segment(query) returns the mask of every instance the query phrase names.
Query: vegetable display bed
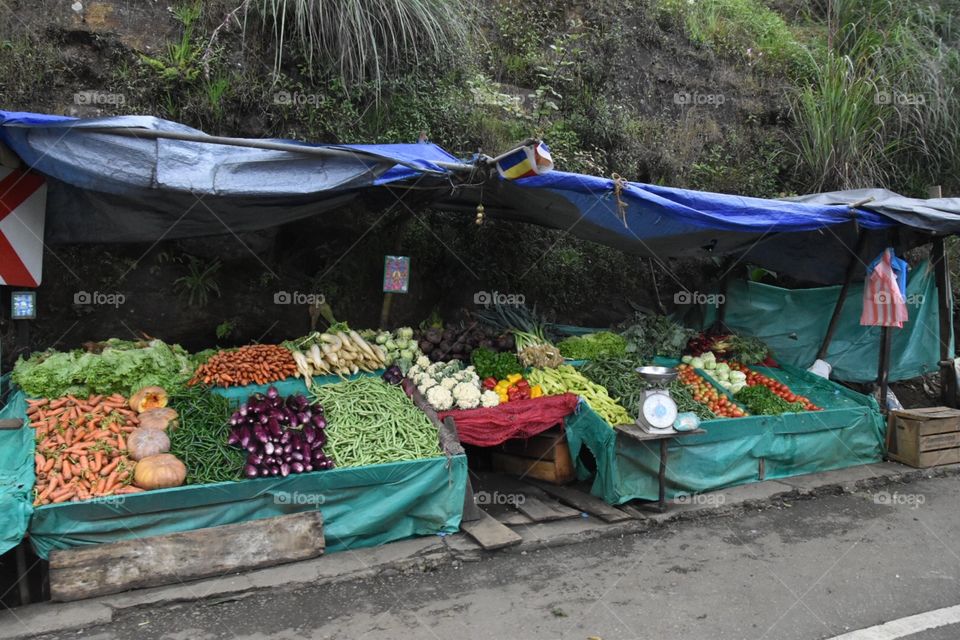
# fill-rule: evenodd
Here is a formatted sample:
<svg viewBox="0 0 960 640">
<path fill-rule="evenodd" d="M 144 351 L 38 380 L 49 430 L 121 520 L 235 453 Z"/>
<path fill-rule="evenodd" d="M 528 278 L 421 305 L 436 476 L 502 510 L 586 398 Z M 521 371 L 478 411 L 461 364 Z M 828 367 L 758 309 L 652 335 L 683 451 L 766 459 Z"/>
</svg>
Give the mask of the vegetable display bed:
<svg viewBox="0 0 960 640">
<path fill-rule="evenodd" d="M 0 433 L 4 446 L 0 452 L 0 477 L 8 479 L 0 496 L 0 521 L 4 522 L 2 550 L 11 549 L 27 535 L 39 557 L 46 558 L 52 549 L 67 549 L 84 545 L 115 542 L 222 525 L 236 524 L 270 517 L 319 510 L 323 515 L 329 551 L 374 546 L 406 537 L 457 532 L 462 517 L 467 481 L 467 460 L 462 454 L 295 474 L 283 478 L 273 477 L 185 486 L 34 507 L 31 496 L 35 478 L 32 464 L 35 446 L 32 430 L 28 426 Z M 22 392 L 15 392 L 2 412 L 3 417 L 26 418 L 26 400 Z"/>
<path fill-rule="evenodd" d="M 819 411 L 703 421 L 702 426 L 707 433 L 671 440 L 668 446 L 670 462 L 666 478 L 667 499 L 743 484 L 877 462 L 882 459 L 885 426 L 876 401 L 795 367 L 785 366 L 779 369 L 757 368 L 763 374 L 780 380 L 824 409 Z M 567 438 L 580 480 L 593 478 L 592 493 L 611 504 L 620 504 L 636 499 L 653 501 L 658 499 L 659 454 L 656 446 L 638 442 L 618 433 L 587 406 L 581 404 L 576 414 L 567 419 Z M 592 474 L 580 458 L 582 450 L 588 450 L 596 460 L 596 473 Z"/>
</svg>

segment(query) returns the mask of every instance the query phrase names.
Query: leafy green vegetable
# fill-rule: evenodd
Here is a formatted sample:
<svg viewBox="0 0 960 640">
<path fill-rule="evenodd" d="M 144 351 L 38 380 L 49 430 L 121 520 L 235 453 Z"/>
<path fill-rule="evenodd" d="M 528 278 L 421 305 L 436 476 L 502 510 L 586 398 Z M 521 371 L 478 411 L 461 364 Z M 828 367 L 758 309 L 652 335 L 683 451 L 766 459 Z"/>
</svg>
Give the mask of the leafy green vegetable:
<svg viewBox="0 0 960 640">
<path fill-rule="evenodd" d="M 483 346 L 474 350 L 471 356 L 471 361 L 476 370 L 477 375 L 482 379 L 492 377 L 501 380 L 514 373 L 522 373 L 523 367 L 514 353 L 506 352 L 496 352 Z"/>
<path fill-rule="evenodd" d="M 620 334 L 627 340 L 626 353 L 637 353 L 643 360 L 649 360 L 656 356 L 679 359 L 687 342 L 696 332 L 675 323 L 664 316 L 639 313 L 635 315 L 633 323 L 623 329 Z"/>
<path fill-rule="evenodd" d="M 567 358 L 576 359 L 591 359 L 608 356 L 621 356 L 626 353 L 627 343 L 626 339 L 614 333 L 606 331 L 580 336 L 572 336 L 560 341 L 557 345 L 562 355 Z"/>
<path fill-rule="evenodd" d="M 75 350 L 68 352 L 47 351 L 34 354 L 28 359 L 19 359 L 14 367 L 12 378 L 29 396 L 55 398 L 68 394 L 83 395 L 119 393 L 126 396 L 144 386 L 157 385 L 171 392 L 183 386 L 193 372 L 193 367 L 186 351 L 178 345 L 169 345 L 159 340 L 133 342 L 112 339 L 96 345 L 96 351 Z"/>
<path fill-rule="evenodd" d="M 730 337 L 730 351 L 737 354 L 738 360 L 745 364 L 754 364 L 759 363 L 765 360 L 769 354 L 769 348 L 760 339 L 750 336 L 745 336 L 735 335 Z"/>
<path fill-rule="evenodd" d="M 750 413 L 757 415 L 779 415 L 785 413 L 793 413 L 805 411 L 803 403 L 791 403 L 778 396 L 767 387 L 760 385 L 750 387 L 745 387 L 734 395 L 734 399 L 745 406 Z"/>
</svg>

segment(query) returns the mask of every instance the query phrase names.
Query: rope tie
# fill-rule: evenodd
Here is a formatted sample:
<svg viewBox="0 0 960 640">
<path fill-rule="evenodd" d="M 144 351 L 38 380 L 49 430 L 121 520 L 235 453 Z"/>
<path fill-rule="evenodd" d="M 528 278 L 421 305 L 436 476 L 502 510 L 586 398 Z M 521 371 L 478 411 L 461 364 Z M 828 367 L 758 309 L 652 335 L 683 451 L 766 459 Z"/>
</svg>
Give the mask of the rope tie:
<svg viewBox="0 0 960 640">
<path fill-rule="evenodd" d="M 628 207 L 627 203 L 621 197 L 627 185 L 627 181 L 617 173 L 613 173 L 611 176 L 611 180 L 613 180 L 614 195 L 616 200 L 618 217 L 625 227 L 628 227 L 626 218 L 626 214 Z"/>
</svg>

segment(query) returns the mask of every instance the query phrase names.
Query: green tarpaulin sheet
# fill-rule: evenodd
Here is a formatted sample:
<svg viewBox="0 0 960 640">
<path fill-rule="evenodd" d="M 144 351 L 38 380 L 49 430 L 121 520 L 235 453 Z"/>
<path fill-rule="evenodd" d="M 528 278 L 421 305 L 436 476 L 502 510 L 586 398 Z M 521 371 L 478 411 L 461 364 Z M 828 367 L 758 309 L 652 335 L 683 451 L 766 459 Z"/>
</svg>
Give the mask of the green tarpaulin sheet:
<svg viewBox="0 0 960 640">
<path fill-rule="evenodd" d="M 730 283 L 725 300 L 725 324 L 734 331 L 758 337 L 770 347 L 778 361 L 805 368 L 814 363 L 840 291 L 839 286 L 792 290 L 754 282 L 737 281 Z M 924 260 L 909 273 L 907 292 L 909 319 L 902 329 L 892 329 L 890 380 L 902 380 L 937 371 L 939 359 L 939 317 L 934 269 Z M 880 328 L 860 326 L 859 321 L 862 310 L 863 282 L 851 284 L 826 360 L 833 366 L 832 378 L 853 382 L 871 382 L 877 379 Z M 708 307 L 704 327 L 709 326 L 715 317 L 715 307 Z"/>
<path fill-rule="evenodd" d="M 32 430 L 26 422 L 22 428 L 15 430 L 0 430 L 0 554 L 4 553 L 19 544 L 26 532 L 33 511 L 31 494 L 35 479 L 33 457 L 34 446 Z M 14 393 L 0 413 L 0 418 L 5 419 L 19 418 L 26 419 L 26 402 L 22 393 Z"/>
<path fill-rule="evenodd" d="M 672 498 L 714 490 L 736 485 L 876 462 L 882 460 L 885 426 L 875 401 L 794 367 L 784 366 L 782 370 L 763 368 L 762 373 L 777 378 L 825 409 L 819 412 L 711 420 L 701 425 L 708 433 L 674 438 L 669 441 L 666 480 L 666 496 Z M 657 500 L 658 493 L 659 443 L 638 441 L 616 431 L 583 402 L 576 413 L 567 419 L 565 431 L 580 480 L 593 479 L 591 492 L 611 504 L 621 504 L 634 499 Z M 595 459 L 596 471 L 592 473 L 579 455 L 585 448 Z M 764 478 L 760 474 L 760 460 L 764 462 Z"/>
<path fill-rule="evenodd" d="M 118 541 L 236 523 L 317 509 L 323 513 L 327 550 L 334 551 L 378 545 L 412 536 L 456 532 L 461 521 L 467 477 L 466 456 L 456 456 L 292 475 L 282 479 L 268 478 L 159 490 L 101 500 L 40 507 L 34 512 L 29 531 L 31 542 L 38 555 L 45 558 L 51 550 Z"/>
<path fill-rule="evenodd" d="M 131 539 L 240 522 L 317 509 L 323 512 L 328 551 L 377 545 L 412 536 L 456 532 L 460 525 L 467 480 L 467 463 L 464 455 L 293 475 L 283 479 L 269 478 L 183 487 L 43 507 L 32 509 L 34 439 L 29 426 L 16 431 L 0 431 L 0 533 L 0 553 L 17 545 L 28 531 L 35 552 L 45 559 L 50 550 Z M 26 402 L 22 391 L 14 392 L 0 417 L 26 417 Z M 222 390 L 227 397 L 243 398 L 263 387 Z M 302 381 L 290 380 L 279 383 L 290 393 L 306 391 Z"/>
</svg>

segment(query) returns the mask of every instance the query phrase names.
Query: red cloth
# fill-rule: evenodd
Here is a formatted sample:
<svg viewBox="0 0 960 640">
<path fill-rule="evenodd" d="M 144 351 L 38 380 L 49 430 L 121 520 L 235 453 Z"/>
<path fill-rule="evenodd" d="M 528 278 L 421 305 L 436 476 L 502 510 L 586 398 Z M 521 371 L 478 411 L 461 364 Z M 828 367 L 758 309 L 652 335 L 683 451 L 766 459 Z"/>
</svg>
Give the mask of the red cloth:
<svg viewBox="0 0 960 640">
<path fill-rule="evenodd" d="M 560 423 L 564 417 L 573 413 L 579 400 L 577 394 L 565 393 L 560 395 L 513 401 L 493 407 L 439 412 L 438 417 L 442 420 L 448 416 L 454 419 L 461 442 L 479 446 L 494 446 L 513 438 L 528 438 L 538 434 Z"/>
</svg>

